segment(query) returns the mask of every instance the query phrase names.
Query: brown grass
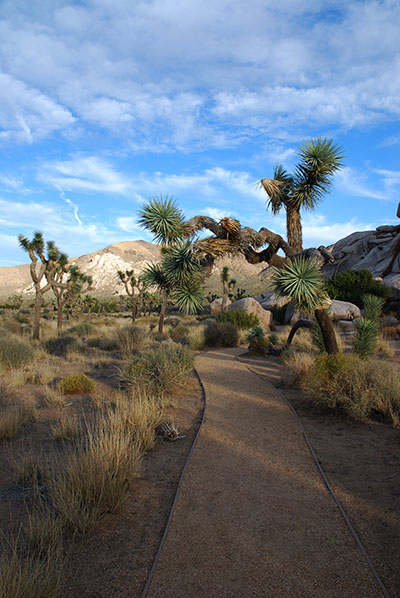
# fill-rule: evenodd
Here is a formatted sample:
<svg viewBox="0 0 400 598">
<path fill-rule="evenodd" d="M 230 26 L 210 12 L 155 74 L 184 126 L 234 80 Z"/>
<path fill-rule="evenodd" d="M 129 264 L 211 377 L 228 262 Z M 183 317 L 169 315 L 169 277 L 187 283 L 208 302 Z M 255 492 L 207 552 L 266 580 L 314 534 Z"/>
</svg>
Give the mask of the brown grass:
<svg viewBox="0 0 400 598">
<path fill-rule="evenodd" d="M 15 436 L 23 427 L 35 419 L 36 413 L 33 406 L 21 404 L 11 404 L 0 413 L 0 440 L 9 440 Z"/>
</svg>

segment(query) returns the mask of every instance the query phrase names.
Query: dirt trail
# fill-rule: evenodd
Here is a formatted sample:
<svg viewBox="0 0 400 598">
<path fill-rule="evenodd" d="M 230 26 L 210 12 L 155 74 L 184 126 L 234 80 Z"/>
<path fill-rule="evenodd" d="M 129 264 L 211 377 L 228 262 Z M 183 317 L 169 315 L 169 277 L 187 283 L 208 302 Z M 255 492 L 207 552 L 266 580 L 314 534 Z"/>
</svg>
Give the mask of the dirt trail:
<svg viewBox="0 0 400 598">
<path fill-rule="evenodd" d="M 235 359 L 241 349 L 227 349 L 208 352 L 197 357 L 196 364 L 207 394 L 207 415 L 199 440 L 186 473 L 171 528 L 148 594 L 148 598 L 197 597 L 310 597 L 365 598 L 382 596 L 381 592 L 343 520 L 321 480 L 306 446 L 299 426 L 286 403 L 272 385 L 258 377 Z"/>
</svg>

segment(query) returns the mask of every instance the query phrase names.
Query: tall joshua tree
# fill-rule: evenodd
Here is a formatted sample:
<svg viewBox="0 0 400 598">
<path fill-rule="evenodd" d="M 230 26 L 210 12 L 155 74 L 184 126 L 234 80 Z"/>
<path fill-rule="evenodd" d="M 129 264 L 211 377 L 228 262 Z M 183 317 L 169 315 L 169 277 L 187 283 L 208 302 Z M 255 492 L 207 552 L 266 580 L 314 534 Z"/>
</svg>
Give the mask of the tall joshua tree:
<svg viewBox="0 0 400 598">
<path fill-rule="evenodd" d="M 31 260 L 30 268 L 30 272 L 35 291 L 35 302 L 33 328 L 33 339 L 39 340 L 40 335 L 40 328 L 41 308 L 43 299 L 43 295 L 51 289 L 51 281 L 57 266 L 60 253 L 53 241 L 47 241 L 47 254 L 46 256 L 45 245 L 42 232 L 36 231 L 31 241 L 21 234 L 18 236 L 19 244 L 28 254 Z"/>
<path fill-rule="evenodd" d="M 60 253 L 58 259 L 57 266 L 49 278 L 52 290 L 56 298 L 57 306 L 57 331 L 60 335 L 62 331 L 64 307 L 67 302 L 74 302 L 79 295 L 90 290 L 93 281 L 91 276 L 86 275 L 80 271 L 77 265 L 68 265 L 68 256 L 64 253 Z"/>
<path fill-rule="evenodd" d="M 342 167 L 342 148 L 334 144 L 333 140 L 319 137 L 307 141 L 300 145 L 297 151 L 300 161 L 296 166 L 293 174 L 289 174 L 281 164 L 275 167 L 273 179 L 265 178 L 261 179 L 260 184 L 269 197 L 268 206 L 272 213 L 276 214 L 284 207 L 286 211 L 287 237 L 288 245 L 297 253 L 302 251 L 302 228 L 300 210 L 305 209 L 314 209 L 322 198 L 329 190 L 333 174 Z"/>
<path fill-rule="evenodd" d="M 143 277 L 136 278 L 133 270 L 126 270 L 125 272 L 118 270 L 117 274 L 119 278 L 123 283 L 127 294 L 131 300 L 131 307 L 132 325 L 136 320 L 138 304 L 143 300 L 143 297 L 148 285 L 142 278 Z"/>
</svg>

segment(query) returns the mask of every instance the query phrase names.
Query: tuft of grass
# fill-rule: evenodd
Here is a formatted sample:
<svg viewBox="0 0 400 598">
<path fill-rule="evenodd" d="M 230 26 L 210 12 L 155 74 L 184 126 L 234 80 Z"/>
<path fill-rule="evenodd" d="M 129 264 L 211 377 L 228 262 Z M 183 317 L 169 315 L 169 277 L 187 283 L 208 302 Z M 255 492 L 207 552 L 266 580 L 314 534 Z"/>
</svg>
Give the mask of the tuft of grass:
<svg viewBox="0 0 400 598">
<path fill-rule="evenodd" d="M 11 404 L 5 409 L 3 409 L 0 415 L 0 440 L 10 440 L 25 426 L 34 420 L 36 414 L 33 406 L 22 404 Z"/>
<path fill-rule="evenodd" d="M 10 368 L 26 364 L 33 359 L 34 353 L 31 347 L 25 342 L 18 337 L 3 330 L 0 332 L 1 336 L 0 341 L 0 362 Z"/>
<path fill-rule="evenodd" d="M 39 361 L 35 361 L 29 366 L 25 366 L 24 371 L 24 384 L 48 384 L 53 381 L 57 374 L 58 368 L 55 364 L 48 362 L 50 361 L 41 360 Z"/>
<path fill-rule="evenodd" d="M 43 477 L 43 473 L 40 465 L 37 459 L 32 455 L 25 455 L 16 460 L 12 459 L 12 464 L 14 472 L 14 480 L 16 483 L 24 486 L 37 487 L 39 482 Z"/>
<path fill-rule="evenodd" d="M 93 322 L 85 321 L 84 321 L 68 329 L 67 332 L 70 335 L 75 335 L 79 337 L 88 336 L 89 336 L 95 332 L 96 328 L 95 324 Z"/>
<path fill-rule="evenodd" d="M 74 414 L 68 413 L 64 411 L 59 416 L 57 420 L 51 426 L 51 432 L 54 439 L 59 440 L 67 440 L 71 441 L 76 439 L 80 435 L 81 431 L 81 426 L 77 418 Z"/>
<path fill-rule="evenodd" d="M 315 357 L 306 352 L 285 351 L 282 355 L 282 359 L 285 367 L 283 378 L 283 382 L 286 386 L 297 388 L 301 387 L 303 380 L 309 373 L 314 364 Z"/>
<path fill-rule="evenodd" d="M 61 556 L 63 534 L 64 528 L 63 524 L 59 517 L 42 506 L 34 509 L 28 516 L 27 521 L 24 527 L 24 534 L 27 552 L 31 554 L 45 555 L 50 551 L 55 554 L 59 553 Z"/>
<path fill-rule="evenodd" d="M 88 425 L 86 440 L 81 448 L 68 456 L 65 466 L 49 483 L 49 497 L 55 510 L 65 525 L 81 533 L 85 533 L 102 519 L 106 514 L 114 511 L 124 498 L 130 482 L 139 469 L 142 453 L 140 446 L 135 442 L 132 431 L 118 412 L 112 413 L 99 417 L 95 423 Z"/>
<path fill-rule="evenodd" d="M 395 351 L 394 349 L 390 344 L 390 343 L 382 339 L 378 339 L 375 349 L 376 355 L 381 358 L 389 359 L 393 359 L 395 355 Z"/>
<path fill-rule="evenodd" d="M 28 553 L 24 556 L 15 544 L 7 550 L 0 558 L 0 596 L 6 598 L 26 598 L 30 597 L 41 598 L 60 598 L 62 589 L 62 565 L 60 561 L 59 555 L 50 550 L 45 554 L 40 555 Z"/>
<path fill-rule="evenodd" d="M 94 390 L 95 385 L 93 380 L 89 378 L 89 377 L 82 373 L 73 373 L 61 380 L 58 384 L 58 388 L 59 392 L 69 395 L 84 393 L 89 393 Z"/>
<path fill-rule="evenodd" d="M 116 335 L 119 346 L 122 352 L 125 357 L 129 357 L 133 354 L 139 353 L 143 346 L 145 339 L 142 329 L 136 326 L 125 326 L 117 331 Z"/>
<path fill-rule="evenodd" d="M 44 394 L 44 400 L 47 405 L 54 407 L 65 407 L 65 398 L 63 394 L 57 390 L 46 386 Z"/>
</svg>

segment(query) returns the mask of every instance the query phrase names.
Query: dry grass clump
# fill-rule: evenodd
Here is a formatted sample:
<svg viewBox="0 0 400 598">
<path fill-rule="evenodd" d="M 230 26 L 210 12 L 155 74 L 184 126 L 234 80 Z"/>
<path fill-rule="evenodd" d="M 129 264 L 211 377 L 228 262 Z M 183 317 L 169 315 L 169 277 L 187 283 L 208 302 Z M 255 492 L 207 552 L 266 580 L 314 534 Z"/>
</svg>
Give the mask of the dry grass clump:
<svg viewBox="0 0 400 598">
<path fill-rule="evenodd" d="M 361 421 L 375 412 L 390 418 L 394 425 L 398 425 L 400 416 L 400 373 L 396 367 L 373 359 L 367 360 L 361 358 L 355 354 L 337 354 L 333 355 L 323 354 L 316 358 L 314 364 L 305 376 L 301 384 L 313 400 L 316 405 L 345 415 L 355 421 Z"/>
<path fill-rule="evenodd" d="M 298 388 L 300 388 L 303 380 L 309 373 L 314 364 L 315 357 L 309 353 L 302 352 L 298 352 L 291 350 L 286 350 L 282 355 L 282 359 L 285 366 L 283 377 L 283 383 L 288 386 Z"/>
<path fill-rule="evenodd" d="M 16 483 L 24 486 L 37 487 L 39 482 L 43 477 L 42 469 L 36 457 L 28 454 L 21 457 L 17 460 L 12 459 L 12 464 L 14 472 L 14 480 Z"/>
<path fill-rule="evenodd" d="M 0 363 L 1 363 L 10 368 L 22 365 L 27 363 L 33 359 L 34 353 L 30 345 L 29 345 L 18 337 L 4 330 L 0 330 Z"/>
<path fill-rule="evenodd" d="M 58 367 L 56 364 L 52 363 L 47 360 L 34 361 L 31 365 L 27 366 L 23 369 L 24 384 L 48 384 L 53 381 L 56 376 L 58 371 Z"/>
<path fill-rule="evenodd" d="M 65 527 L 59 517 L 42 506 L 38 506 L 28 516 L 27 521 L 24 527 L 24 537 L 27 551 L 31 554 L 45 555 L 50 551 L 55 554 L 59 553 L 61 555 L 63 532 Z"/>
<path fill-rule="evenodd" d="M 145 352 L 140 356 L 136 357 L 132 363 L 128 368 L 126 377 L 128 381 L 132 386 L 141 388 L 150 393 L 156 396 L 160 394 L 171 392 L 177 384 L 181 384 L 189 371 L 193 368 L 194 362 L 194 356 L 191 350 L 185 346 L 173 343 L 169 343 Z"/>
<path fill-rule="evenodd" d="M 74 530 L 83 533 L 94 526 L 105 514 L 113 512 L 124 498 L 130 482 L 139 469 L 142 453 L 141 449 L 135 441 L 133 431 L 118 411 L 98 417 L 96 421 L 88 426 L 86 439 L 80 448 L 68 456 L 64 467 L 60 467 L 59 473 L 54 476 L 49 485 L 49 497 L 54 508 L 63 522 Z"/>
<path fill-rule="evenodd" d="M 160 402 L 156 398 L 142 392 L 138 392 L 133 389 L 130 396 L 121 395 L 115 406 L 114 417 L 119 417 L 130 430 L 137 445 L 144 451 L 148 451 L 154 448 L 156 437 L 156 429 L 161 420 L 161 409 Z"/>
<path fill-rule="evenodd" d="M 10 404 L 3 408 L 0 413 L 0 440 L 9 440 L 15 436 L 21 429 L 35 419 L 36 413 L 33 406 L 24 404 Z"/>
<path fill-rule="evenodd" d="M 136 326 L 126 326 L 117 330 L 116 336 L 119 346 L 122 352 L 123 356 L 128 357 L 139 352 L 142 348 L 145 340 L 145 336 L 142 329 Z"/>
<path fill-rule="evenodd" d="M 382 339 L 378 339 L 375 350 L 376 355 L 380 358 L 392 359 L 395 355 L 395 351 L 393 347 L 391 346 L 389 342 Z"/>
<path fill-rule="evenodd" d="M 76 439 L 80 435 L 81 431 L 81 426 L 75 414 L 72 414 L 64 411 L 59 414 L 58 418 L 55 422 L 51 424 L 51 432 L 53 437 L 57 440 L 67 440 L 71 441 Z"/>
<path fill-rule="evenodd" d="M 44 393 L 43 397 L 46 404 L 53 407 L 65 407 L 65 398 L 63 394 L 56 389 L 50 387 L 46 387 Z"/>
<path fill-rule="evenodd" d="M 180 323 L 176 326 L 169 329 L 170 338 L 175 342 L 185 345 L 196 351 L 204 349 L 205 345 L 205 326 L 197 322 L 190 322 L 186 323 Z"/>
<path fill-rule="evenodd" d="M 0 558 L 0 598 L 60 598 L 62 589 L 62 564 L 60 560 L 59 554 L 50 549 L 45 554 L 29 553 L 31 552 L 24 553 L 15 541 L 14 545 L 10 547 Z"/>
<path fill-rule="evenodd" d="M 69 395 L 84 393 L 89 393 L 94 390 L 95 385 L 93 380 L 89 378 L 89 377 L 82 373 L 73 373 L 61 380 L 58 384 L 58 388 L 59 392 Z"/>
</svg>

